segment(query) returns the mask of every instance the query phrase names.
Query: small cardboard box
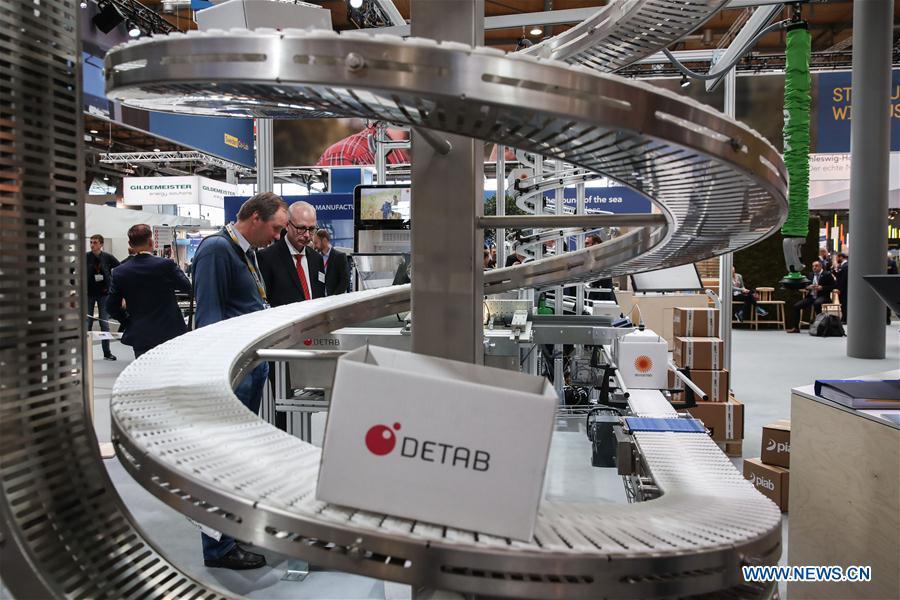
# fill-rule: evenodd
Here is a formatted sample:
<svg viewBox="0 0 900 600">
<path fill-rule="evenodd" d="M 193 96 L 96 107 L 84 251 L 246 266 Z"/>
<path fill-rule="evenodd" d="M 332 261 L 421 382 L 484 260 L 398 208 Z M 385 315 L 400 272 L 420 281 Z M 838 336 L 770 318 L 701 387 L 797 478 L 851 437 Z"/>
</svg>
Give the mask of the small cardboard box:
<svg viewBox="0 0 900 600">
<path fill-rule="evenodd" d="M 665 387 L 668 364 L 668 342 L 650 329 L 642 331 L 636 331 L 614 339 L 613 354 L 620 376 L 627 387 L 635 389 L 660 389 Z"/>
<path fill-rule="evenodd" d="M 712 370 L 718 370 L 722 369 L 724 353 L 723 341 L 718 338 L 686 337 L 675 337 L 673 360 L 677 367 L 689 367 L 693 369 Z"/>
<path fill-rule="evenodd" d="M 699 387 L 708 394 L 708 401 L 715 402 L 724 402 L 727 400 L 729 391 L 729 374 L 727 370 L 711 370 L 691 369 L 689 375 L 690 379 Z M 668 387 L 675 389 L 684 389 L 685 385 L 671 370 L 668 373 Z"/>
<path fill-rule="evenodd" d="M 744 459 L 744 476 L 762 493 L 778 505 L 782 512 L 788 512 L 789 486 L 789 470 L 777 466 L 764 464 L 759 458 Z"/>
<path fill-rule="evenodd" d="M 774 423 L 764 426 L 762 430 L 762 437 L 761 460 L 765 464 L 789 468 L 790 464 L 790 420 L 779 420 Z"/>
<path fill-rule="evenodd" d="M 338 360 L 327 421 L 316 498 L 326 502 L 525 541 L 531 540 L 540 502 L 558 398 L 546 379 L 503 370 L 367 345 L 344 355 Z"/>
<path fill-rule="evenodd" d="M 712 308 L 693 308 L 675 307 L 673 311 L 673 335 L 684 337 L 719 337 L 719 310 Z"/>
<path fill-rule="evenodd" d="M 712 439 L 717 442 L 742 440 L 744 436 L 744 405 L 732 397 L 726 402 L 719 402 L 697 401 L 697 406 L 686 410 L 695 418 L 701 420 L 710 431 Z"/>
</svg>

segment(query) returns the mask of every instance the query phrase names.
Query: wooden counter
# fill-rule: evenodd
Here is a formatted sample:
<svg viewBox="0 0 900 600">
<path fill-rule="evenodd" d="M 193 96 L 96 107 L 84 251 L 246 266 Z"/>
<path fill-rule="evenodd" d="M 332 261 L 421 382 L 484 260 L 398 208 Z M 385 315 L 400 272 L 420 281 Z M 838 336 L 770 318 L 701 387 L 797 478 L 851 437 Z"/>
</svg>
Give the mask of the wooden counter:
<svg viewBox="0 0 900 600">
<path fill-rule="evenodd" d="M 812 386 L 793 389 L 791 409 L 791 441 L 789 541 L 788 565 L 803 565 L 869 565 L 872 569 L 872 581 L 868 583 L 788 583 L 788 595 L 790 599 L 900 598 L 900 425 L 878 417 L 879 410 L 858 411 L 815 396 Z M 900 378 L 900 370 L 878 376 L 884 378 Z"/>
</svg>

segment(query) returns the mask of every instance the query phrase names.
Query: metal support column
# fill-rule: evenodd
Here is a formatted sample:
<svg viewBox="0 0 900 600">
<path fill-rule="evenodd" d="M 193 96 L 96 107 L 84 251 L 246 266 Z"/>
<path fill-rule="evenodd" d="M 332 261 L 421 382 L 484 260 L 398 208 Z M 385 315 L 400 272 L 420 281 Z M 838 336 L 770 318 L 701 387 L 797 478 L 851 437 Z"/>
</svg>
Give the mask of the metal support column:
<svg viewBox="0 0 900 600">
<path fill-rule="evenodd" d="M 256 119 L 256 159 L 257 181 L 257 193 L 269 191 L 274 191 L 274 152 L 273 121 L 270 119 Z"/>
<path fill-rule="evenodd" d="M 411 212 L 412 228 L 412 348 L 415 352 L 474 363 L 483 362 L 483 231 L 476 226 L 476 219 L 483 216 L 483 142 L 456 135 L 446 135 L 453 151 L 442 155 L 418 132 L 412 131 L 411 175 L 413 195 Z M 412 35 L 476 45 L 483 44 L 484 0 L 412 0 L 411 5 Z"/>
<path fill-rule="evenodd" d="M 721 305 L 720 314 L 720 336 L 723 341 L 724 351 L 723 368 L 731 370 L 733 291 L 732 279 L 733 253 L 728 253 L 720 256 L 719 275 L 719 289 Z M 724 113 L 730 117 L 734 117 L 735 111 L 736 70 L 732 67 L 725 76 L 724 101 Z"/>
<path fill-rule="evenodd" d="M 866 0 L 853 3 L 854 33 L 852 79 L 853 83 L 851 145 L 850 218 L 851 252 L 848 287 L 848 326 L 847 355 L 856 358 L 884 359 L 886 351 L 885 305 L 863 279 L 864 275 L 886 273 L 886 268 L 890 138 L 891 58 L 893 3 L 889 0 Z"/>
<path fill-rule="evenodd" d="M 497 152 L 495 173 L 496 179 L 496 216 L 505 216 L 506 182 L 506 173 L 505 158 L 506 146 L 498 145 Z M 497 228 L 495 231 L 495 243 L 497 250 L 497 267 L 504 267 L 507 255 L 505 244 L 506 228 Z"/>
</svg>

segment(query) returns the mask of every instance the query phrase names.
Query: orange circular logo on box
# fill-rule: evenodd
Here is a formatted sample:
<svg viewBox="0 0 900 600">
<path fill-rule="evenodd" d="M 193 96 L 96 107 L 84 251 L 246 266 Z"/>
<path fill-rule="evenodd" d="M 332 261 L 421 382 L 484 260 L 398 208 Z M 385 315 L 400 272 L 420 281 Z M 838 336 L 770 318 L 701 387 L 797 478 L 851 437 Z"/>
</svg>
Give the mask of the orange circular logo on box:
<svg viewBox="0 0 900 600">
<path fill-rule="evenodd" d="M 650 371 L 653 367 L 653 362 L 651 358 L 645 355 L 641 355 L 635 358 L 634 367 L 638 372 L 642 373 L 646 373 Z"/>
</svg>

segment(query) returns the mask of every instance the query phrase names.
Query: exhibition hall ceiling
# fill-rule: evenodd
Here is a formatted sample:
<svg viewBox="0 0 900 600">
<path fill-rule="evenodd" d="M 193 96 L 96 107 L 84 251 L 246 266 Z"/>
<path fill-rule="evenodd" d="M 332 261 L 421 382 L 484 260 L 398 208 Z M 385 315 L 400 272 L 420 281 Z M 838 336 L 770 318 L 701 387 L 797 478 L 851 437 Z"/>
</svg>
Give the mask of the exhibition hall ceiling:
<svg viewBox="0 0 900 600">
<path fill-rule="evenodd" d="M 819 52 L 834 48 L 843 49 L 849 47 L 852 25 L 852 0 L 832 0 L 827 2 L 808 2 L 803 9 L 804 18 L 809 22 L 813 37 L 813 50 Z M 485 16 L 503 16 L 605 6 L 608 2 L 604 0 L 485 0 Z M 744 19 L 745 8 L 723 10 L 698 31 L 679 44 L 678 49 L 689 50 L 711 49 L 719 47 L 723 40 L 727 43 L 732 25 Z M 183 31 L 197 27 L 191 20 L 189 4 L 184 0 L 145 0 L 141 3 L 158 12 L 168 21 Z M 333 24 L 337 30 L 358 28 L 354 21 L 358 21 L 351 13 L 347 0 L 306 0 L 331 10 Z M 521 27 L 485 31 L 485 38 L 488 45 L 508 50 L 514 50 L 518 39 L 524 35 Z M 782 52 L 784 47 L 783 33 L 773 33 L 763 38 L 758 47 L 759 52 Z M 524 33 L 525 37 L 536 43 L 545 36 L 557 35 L 574 24 L 546 25 L 540 34 L 532 35 L 530 26 Z M 404 19 L 410 19 L 410 0 L 392 0 Z M 900 15 L 900 2 L 895 2 L 895 23 Z"/>
</svg>

